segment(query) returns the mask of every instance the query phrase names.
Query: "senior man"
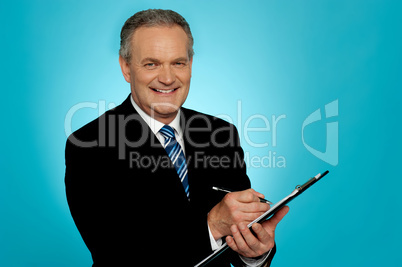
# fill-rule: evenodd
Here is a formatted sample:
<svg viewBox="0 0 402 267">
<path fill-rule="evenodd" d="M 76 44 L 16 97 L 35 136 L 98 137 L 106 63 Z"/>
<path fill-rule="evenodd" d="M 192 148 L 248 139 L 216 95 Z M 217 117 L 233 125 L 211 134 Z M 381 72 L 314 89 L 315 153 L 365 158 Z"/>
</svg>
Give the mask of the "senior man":
<svg viewBox="0 0 402 267">
<path fill-rule="evenodd" d="M 68 138 L 66 146 L 66 194 L 72 216 L 80 233 L 92 256 L 94 266 L 193 266 L 220 246 L 223 242 L 227 242 L 231 250 L 213 261 L 209 266 L 258 266 L 269 265 L 275 252 L 274 234 L 276 226 L 288 211 L 288 206 L 282 209 L 266 222 L 253 225 L 254 234 L 245 226 L 269 209 L 269 205 L 258 200 L 264 196 L 252 189 L 247 174 L 236 128 L 223 120 L 182 107 L 189 92 L 193 59 L 193 38 L 188 24 L 182 16 L 172 10 L 145 10 L 135 14 L 127 20 L 122 29 L 119 61 L 124 78 L 130 85 L 131 93 L 123 103 L 76 131 Z M 235 192 L 226 194 L 212 190 L 213 186 L 232 188 Z"/>
</svg>

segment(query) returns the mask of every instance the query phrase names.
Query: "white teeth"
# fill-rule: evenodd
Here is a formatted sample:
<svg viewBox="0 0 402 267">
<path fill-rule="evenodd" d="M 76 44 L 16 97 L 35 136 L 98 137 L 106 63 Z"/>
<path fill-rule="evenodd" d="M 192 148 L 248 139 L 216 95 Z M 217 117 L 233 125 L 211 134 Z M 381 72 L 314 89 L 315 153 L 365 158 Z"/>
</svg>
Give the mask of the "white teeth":
<svg viewBox="0 0 402 267">
<path fill-rule="evenodd" d="M 156 91 L 162 93 L 169 93 L 174 91 L 175 89 L 168 90 L 164 90 L 154 89 Z"/>
</svg>

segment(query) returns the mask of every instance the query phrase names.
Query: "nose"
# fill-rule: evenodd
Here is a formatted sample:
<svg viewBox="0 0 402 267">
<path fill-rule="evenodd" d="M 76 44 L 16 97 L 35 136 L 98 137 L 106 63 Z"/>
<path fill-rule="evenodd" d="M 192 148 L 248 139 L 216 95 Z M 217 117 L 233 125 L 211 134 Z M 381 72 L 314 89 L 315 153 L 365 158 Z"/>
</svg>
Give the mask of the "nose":
<svg viewBox="0 0 402 267">
<path fill-rule="evenodd" d="M 176 76 L 173 69 L 172 70 L 172 66 L 163 66 L 160 71 L 158 76 L 158 80 L 159 82 L 164 84 L 165 85 L 169 85 L 174 83 L 175 82 Z"/>
</svg>

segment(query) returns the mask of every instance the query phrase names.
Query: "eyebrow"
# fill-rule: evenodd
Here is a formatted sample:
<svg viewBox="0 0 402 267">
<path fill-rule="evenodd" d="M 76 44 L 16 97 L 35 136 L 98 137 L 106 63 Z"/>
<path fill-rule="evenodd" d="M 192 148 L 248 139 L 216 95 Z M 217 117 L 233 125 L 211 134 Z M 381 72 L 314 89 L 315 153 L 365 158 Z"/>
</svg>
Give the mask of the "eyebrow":
<svg viewBox="0 0 402 267">
<path fill-rule="evenodd" d="M 149 57 L 145 58 L 141 61 L 142 64 L 146 62 L 159 63 L 161 62 L 157 59 Z"/>
<path fill-rule="evenodd" d="M 160 60 L 154 58 L 148 57 L 146 58 L 145 58 L 141 61 L 141 65 L 142 64 L 146 62 L 159 63 L 161 63 Z M 178 62 L 183 61 L 188 62 L 188 58 L 186 57 L 181 57 L 174 59 L 173 62 Z"/>
<path fill-rule="evenodd" d="M 172 61 L 176 62 L 183 61 L 187 62 L 188 60 L 188 58 L 186 57 L 182 57 L 178 58 Z"/>
</svg>

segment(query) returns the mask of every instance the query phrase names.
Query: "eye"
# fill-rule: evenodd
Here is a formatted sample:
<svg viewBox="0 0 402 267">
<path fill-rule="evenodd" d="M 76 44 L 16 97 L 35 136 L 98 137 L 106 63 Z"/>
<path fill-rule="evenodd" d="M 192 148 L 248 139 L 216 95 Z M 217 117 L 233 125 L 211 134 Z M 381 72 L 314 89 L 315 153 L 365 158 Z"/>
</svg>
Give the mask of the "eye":
<svg viewBox="0 0 402 267">
<path fill-rule="evenodd" d="M 154 69 L 158 66 L 157 65 L 156 63 L 148 63 L 144 64 L 144 67 L 147 69 Z"/>
<path fill-rule="evenodd" d="M 176 62 L 174 65 L 177 67 L 181 68 L 185 66 L 186 64 L 183 62 Z"/>
</svg>

